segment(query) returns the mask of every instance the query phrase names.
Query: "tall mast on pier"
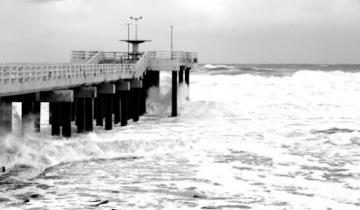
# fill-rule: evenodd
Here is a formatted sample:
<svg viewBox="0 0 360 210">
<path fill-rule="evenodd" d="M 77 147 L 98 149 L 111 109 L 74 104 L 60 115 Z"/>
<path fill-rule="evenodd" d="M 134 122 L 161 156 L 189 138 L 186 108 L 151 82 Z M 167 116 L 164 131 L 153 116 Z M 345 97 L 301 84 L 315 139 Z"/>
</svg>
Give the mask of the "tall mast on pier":
<svg viewBox="0 0 360 210">
<path fill-rule="evenodd" d="M 128 53 L 128 59 L 131 60 L 138 60 L 141 56 L 143 53 L 144 52 L 139 52 L 139 44 L 140 44 L 151 41 L 152 40 L 139 40 L 137 35 L 138 27 L 137 22 L 143 18 L 141 15 L 140 17 L 134 18 L 135 17 L 130 17 L 130 20 L 135 21 L 135 39 L 130 39 L 129 36 L 129 31 L 128 34 L 128 39 L 126 40 L 121 40 L 119 41 L 126 42 L 132 45 L 132 52 Z M 131 59 L 129 58 L 131 55 Z M 127 26 L 130 27 L 130 25 Z"/>
</svg>

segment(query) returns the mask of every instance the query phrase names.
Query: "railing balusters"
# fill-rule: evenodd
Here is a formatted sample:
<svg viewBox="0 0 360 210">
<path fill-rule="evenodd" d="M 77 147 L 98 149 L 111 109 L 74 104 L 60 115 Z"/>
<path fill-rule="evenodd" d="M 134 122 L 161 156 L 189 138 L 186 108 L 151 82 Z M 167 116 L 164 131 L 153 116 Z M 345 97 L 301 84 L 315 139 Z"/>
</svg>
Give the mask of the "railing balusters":
<svg viewBox="0 0 360 210">
<path fill-rule="evenodd" d="M 98 63 L 109 58 L 109 52 L 95 51 L 73 51 L 73 60 L 85 60 L 87 56 L 94 62 L 90 63 L 50 64 L 17 65 L 15 64 L 0 64 L 0 94 L 4 93 L 9 84 L 16 88 L 16 84 L 26 84 L 26 87 L 31 88 L 31 87 L 38 88 L 43 85 L 47 88 L 61 86 L 65 87 L 70 84 L 75 85 L 90 84 L 96 82 L 117 80 L 121 78 L 129 78 L 140 77 L 149 66 L 151 60 L 165 60 L 167 64 L 171 58 L 183 65 L 197 61 L 197 53 L 173 51 L 175 52 L 157 51 L 147 52 L 135 63 L 120 63 L 100 64 Z M 115 60 L 116 62 L 121 61 L 122 56 L 127 57 L 127 53 L 115 52 L 111 52 L 111 58 Z"/>
</svg>

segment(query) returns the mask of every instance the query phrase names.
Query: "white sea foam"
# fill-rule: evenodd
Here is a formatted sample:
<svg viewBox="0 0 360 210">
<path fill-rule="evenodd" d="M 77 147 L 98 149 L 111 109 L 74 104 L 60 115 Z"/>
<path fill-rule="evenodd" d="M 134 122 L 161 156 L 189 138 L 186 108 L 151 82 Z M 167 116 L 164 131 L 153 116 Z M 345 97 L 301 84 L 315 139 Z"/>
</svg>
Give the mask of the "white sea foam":
<svg viewBox="0 0 360 210">
<path fill-rule="evenodd" d="M 191 74 L 190 101 L 186 100 L 189 89 L 185 86 L 179 86 L 179 118 L 169 118 L 171 103 L 171 76 L 165 73 L 161 75 L 161 90 L 154 88 L 149 91 L 150 98 L 147 102 L 148 114 L 137 123 L 132 122 L 126 127 L 115 126 L 114 130 L 108 132 L 98 128 L 93 133 L 74 136 L 70 139 L 51 137 L 43 117 L 42 134 L 29 134 L 22 138 L 12 135 L 0 139 L 1 159 L 8 168 L 17 165 L 30 165 L 35 170 L 21 174 L 20 178 L 29 178 L 48 168 L 43 174 L 34 181 L 35 187 L 24 187 L 19 190 L 3 187 L 9 191 L 3 192 L 11 201 L 0 203 L 0 207 L 19 206 L 19 194 L 24 197 L 33 191 L 45 197 L 29 202 L 26 207 L 70 208 L 87 208 L 94 204 L 93 200 L 109 200 L 103 208 L 160 209 L 239 208 L 268 209 L 358 209 L 360 183 L 358 178 L 360 161 L 358 155 L 360 134 L 358 124 L 360 120 L 360 101 L 357 96 L 360 89 L 360 73 L 310 71 L 305 69 L 286 77 L 263 76 L 250 74 L 234 75 L 210 75 L 202 73 Z"/>
<path fill-rule="evenodd" d="M 217 65 L 211 64 L 207 64 L 205 65 L 201 68 L 206 69 L 227 69 L 234 68 L 233 66 L 225 65 Z"/>
</svg>

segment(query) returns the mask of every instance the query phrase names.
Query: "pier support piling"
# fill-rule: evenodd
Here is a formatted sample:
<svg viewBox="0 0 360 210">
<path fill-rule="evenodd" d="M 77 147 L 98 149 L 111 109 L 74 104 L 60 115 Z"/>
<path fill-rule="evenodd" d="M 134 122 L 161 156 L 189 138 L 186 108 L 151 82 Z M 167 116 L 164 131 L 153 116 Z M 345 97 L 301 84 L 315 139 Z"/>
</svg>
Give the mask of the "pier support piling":
<svg viewBox="0 0 360 210">
<path fill-rule="evenodd" d="M 94 98 L 85 98 L 85 131 L 89 132 L 93 131 L 93 127 L 94 111 Z"/>
<path fill-rule="evenodd" d="M 40 128 L 41 124 L 40 126 L 41 112 L 41 102 L 35 101 L 34 102 L 34 108 L 33 113 L 34 117 L 32 118 L 34 118 L 34 122 L 35 132 L 40 132 Z"/>
<path fill-rule="evenodd" d="M 94 108 L 94 100 L 97 96 L 97 88 L 95 87 L 80 87 L 82 88 L 77 88 L 75 91 L 76 105 L 76 123 L 78 127 L 78 133 L 89 132 L 93 131 Z"/>
<path fill-rule="evenodd" d="M 121 100 L 120 93 L 117 89 L 116 92 L 113 97 L 113 104 L 114 124 L 119 124 L 121 120 L 121 103 L 120 98 Z"/>
<path fill-rule="evenodd" d="M 132 118 L 134 122 L 135 122 L 139 121 L 140 111 L 140 101 L 141 90 L 143 86 L 143 84 L 141 80 L 133 80 L 132 82 L 131 80 L 131 85 L 130 89 L 132 98 Z"/>
<path fill-rule="evenodd" d="M 120 100 L 120 120 L 121 126 L 125 126 L 127 125 L 128 115 L 128 95 L 130 91 L 130 82 L 126 81 L 119 81 L 121 82 L 117 83 L 116 88 L 117 94 L 119 94 Z"/>
<path fill-rule="evenodd" d="M 179 84 L 181 85 L 184 81 L 184 76 L 185 66 L 180 66 L 179 75 Z"/>
<path fill-rule="evenodd" d="M 186 98 L 188 101 L 189 99 L 189 94 L 190 90 L 189 92 L 190 88 L 190 69 L 192 68 L 186 68 L 185 71 L 185 81 L 188 88 L 188 94 Z"/>
<path fill-rule="evenodd" d="M 77 98 L 75 102 L 76 104 L 76 118 L 77 132 L 80 133 L 84 133 L 85 131 L 85 98 Z"/>
<path fill-rule="evenodd" d="M 132 90 L 130 88 L 130 90 L 127 95 L 127 120 L 128 120 L 132 119 L 133 107 L 133 95 L 134 95 Z"/>
<path fill-rule="evenodd" d="M 0 131 L 4 133 L 8 133 L 12 132 L 12 102 L 7 101 L 3 101 L 0 97 Z"/>
<path fill-rule="evenodd" d="M 125 126 L 127 125 L 128 115 L 128 97 L 129 91 L 123 91 L 120 93 L 121 101 L 121 126 Z"/>
<path fill-rule="evenodd" d="M 62 130 L 62 136 L 65 137 L 70 138 L 71 136 L 71 124 L 72 106 L 72 102 L 51 102 L 53 109 L 52 124 L 51 133 L 53 136 L 58 135 L 60 135 L 60 127 Z"/>
<path fill-rule="evenodd" d="M 171 115 L 172 117 L 176 117 L 177 115 L 177 94 L 178 78 L 177 80 L 178 72 L 176 71 L 172 71 L 172 108 Z"/>
<path fill-rule="evenodd" d="M 53 105 L 52 103 L 48 103 L 49 107 L 49 113 L 48 113 L 49 115 L 48 118 L 49 116 L 48 120 L 50 126 L 52 123 L 53 108 L 52 104 Z"/>
<path fill-rule="evenodd" d="M 160 82 L 160 71 L 147 71 L 148 84 L 149 88 L 154 86 L 155 87 L 159 88 Z"/>
<path fill-rule="evenodd" d="M 115 84 L 103 84 L 98 87 L 98 95 L 102 97 L 103 99 L 104 112 L 105 118 L 105 130 L 112 130 L 113 114 L 113 97 L 116 92 L 116 89 Z"/>
<path fill-rule="evenodd" d="M 95 114 L 96 122 L 96 126 L 103 126 L 104 110 L 103 104 L 103 100 L 104 100 L 102 95 L 98 95 L 98 96 L 95 100 Z"/>
<path fill-rule="evenodd" d="M 62 128 L 62 135 L 65 137 L 71 137 L 71 128 L 72 108 L 74 100 L 74 90 L 56 90 L 54 91 L 41 92 L 39 95 L 38 102 L 49 102 L 51 113 L 51 133 L 53 136 L 60 135 L 60 128 Z"/>
<path fill-rule="evenodd" d="M 140 115 L 144 115 L 146 112 L 146 102 L 148 86 L 147 76 L 145 73 L 143 76 L 143 81 L 142 79 L 143 86 L 140 91 Z"/>
<path fill-rule="evenodd" d="M 56 102 L 51 102 L 52 111 L 51 122 L 51 135 L 55 136 L 59 136 L 60 135 L 61 117 L 61 111 L 60 107 L 61 107 L 60 103 Z"/>
<path fill-rule="evenodd" d="M 113 105 L 113 95 L 109 94 L 108 94 L 104 96 L 105 112 L 105 130 L 112 130 L 112 121 Z"/>
<path fill-rule="evenodd" d="M 28 99 L 26 99 L 22 101 L 22 113 L 21 124 L 21 128 L 22 134 L 24 134 L 27 126 L 33 121 L 33 115 L 35 110 L 34 109 L 34 100 Z"/>
<path fill-rule="evenodd" d="M 62 115 L 62 125 L 61 123 L 62 129 L 62 135 L 65 137 L 70 138 L 71 136 L 71 127 L 72 109 L 72 102 L 63 102 L 59 105 L 62 106 L 59 114 Z"/>
</svg>

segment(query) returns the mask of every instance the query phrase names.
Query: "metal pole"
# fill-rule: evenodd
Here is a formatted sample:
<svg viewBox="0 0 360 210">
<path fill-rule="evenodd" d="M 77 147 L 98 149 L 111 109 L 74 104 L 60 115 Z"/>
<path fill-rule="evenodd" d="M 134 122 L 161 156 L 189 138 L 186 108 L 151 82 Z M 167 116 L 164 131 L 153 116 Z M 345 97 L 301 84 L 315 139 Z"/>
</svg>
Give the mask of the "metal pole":
<svg viewBox="0 0 360 210">
<path fill-rule="evenodd" d="M 128 42 L 130 38 L 130 31 L 129 33 L 130 29 L 130 24 L 128 24 Z M 129 59 L 129 42 L 127 43 L 128 45 L 128 61 Z"/>
<path fill-rule="evenodd" d="M 135 22 L 135 30 L 136 28 L 135 33 L 135 40 L 137 40 L 137 19 Z"/>
<path fill-rule="evenodd" d="M 130 42 L 129 44 L 130 36 L 130 25 L 132 25 L 132 23 L 130 22 L 126 22 L 123 24 L 127 25 L 128 34 L 128 38 L 127 41 L 128 39 L 127 46 L 128 44 L 127 49 L 127 58 L 129 61 L 130 57 Z"/>
<path fill-rule="evenodd" d="M 173 46 L 173 25 L 171 25 L 171 49 L 170 53 L 171 51 L 170 56 L 172 60 Z"/>
<path fill-rule="evenodd" d="M 135 21 L 135 40 L 137 40 L 137 22 L 142 19 L 142 16 L 141 16 L 137 18 L 131 17 L 129 18 L 134 21 Z"/>
</svg>

